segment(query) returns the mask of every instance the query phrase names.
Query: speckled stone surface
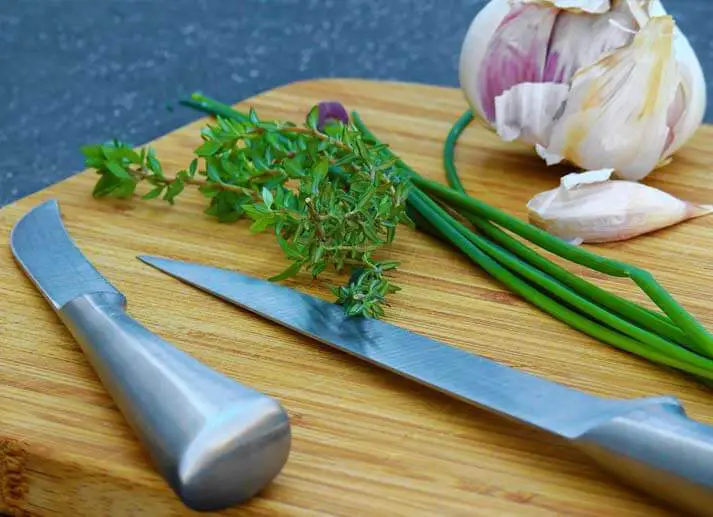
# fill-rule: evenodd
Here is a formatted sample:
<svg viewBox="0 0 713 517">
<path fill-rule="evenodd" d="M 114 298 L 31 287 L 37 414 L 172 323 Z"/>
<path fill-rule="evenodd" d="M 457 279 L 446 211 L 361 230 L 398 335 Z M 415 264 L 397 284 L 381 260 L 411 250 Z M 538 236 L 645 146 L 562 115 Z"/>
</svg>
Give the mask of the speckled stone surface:
<svg viewBox="0 0 713 517">
<path fill-rule="evenodd" d="M 79 146 L 116 137 L 138 145 L 170 131 L 200 116 L 196 112 L 175 105 L 178 99 L 197 89 L 229 103 L 295 80 L 323 77 L 361 77 L 410 81 L 457 86 L 457 59 L 466 29 L 485 0 L 5 0 L 0 3 L 0 206 L 69 176 L 82 168 Z M 706 71 L 713 76 L 713 0 L 670 0 L 666 4 L 695 47 Z M 709 109 L 707 119 L 713 122 L 713 109 Z"/>
</svg>

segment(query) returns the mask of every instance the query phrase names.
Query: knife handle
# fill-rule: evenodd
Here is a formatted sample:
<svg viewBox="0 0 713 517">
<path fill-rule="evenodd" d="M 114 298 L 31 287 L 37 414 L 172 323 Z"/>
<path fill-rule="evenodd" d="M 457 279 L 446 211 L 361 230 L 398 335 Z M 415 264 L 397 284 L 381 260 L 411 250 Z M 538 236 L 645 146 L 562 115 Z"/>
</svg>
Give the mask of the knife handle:
<svg viewBox="0 0 713 517">
<path fill-rule="evenodd" d="M 244 386 L 217 372 L 177 349 L 142 326 L 125 313 L 125 297 L 112 293 L 94 293 L 74 299 L 59 310 L 60 317 L 78 342 L 106 388 L 148 452 L 155 466 L 183 502 L 194 510 L 219 510 L 243 502 L 268 485 L 281 470 L 288 457 L 291 439 L 289 417 L 276 400 Z"/>
<path fill-rule="evenodd" d="M 665 398 L 654 404 L 614 418 L 589 430 L 575 440 L 576 445 L 603 467 L 631 484 L 694 515 L 713 516 L 713 428 L 688 418 L 681 404 L 673 398 Z"/>
</svg>

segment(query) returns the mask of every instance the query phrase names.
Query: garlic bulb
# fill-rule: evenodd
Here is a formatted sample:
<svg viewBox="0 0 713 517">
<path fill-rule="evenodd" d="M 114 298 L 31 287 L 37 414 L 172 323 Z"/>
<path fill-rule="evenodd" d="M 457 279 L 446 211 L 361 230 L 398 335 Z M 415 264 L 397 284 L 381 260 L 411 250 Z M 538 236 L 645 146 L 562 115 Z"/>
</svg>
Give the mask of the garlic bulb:
<svg viewBox="0 0 713 517">
<path fill-rule="evenodd" d="M 625 240 L 713 212 L 713 206 L 695 205 L 678 199 L 660 190 L 636 182 L 610 179 L 614 169 L 604 169 L 582 173 L 575 173 L 564 176 L 559 187 L 535 196 L 528 204 L 530 222 L 556 236 L 569 241 L 597 243 Z"/>
<path fill-rule="evenodd" d="M 462 49 L 460 61 L 460 83 L 474 111 L 506 141 L 519 140 L 534 146 L 540 156 L 550 164 L 566 161 L 585 169 L 611 168 L 623 179 L 640 180 L 661 165 L 689 139 L 702 122 L 706 103 L 706 85 L 700 64 L 688 41 L 658 0 L 493 0 L 484 7 L 471 24 Z"/>
</svg>

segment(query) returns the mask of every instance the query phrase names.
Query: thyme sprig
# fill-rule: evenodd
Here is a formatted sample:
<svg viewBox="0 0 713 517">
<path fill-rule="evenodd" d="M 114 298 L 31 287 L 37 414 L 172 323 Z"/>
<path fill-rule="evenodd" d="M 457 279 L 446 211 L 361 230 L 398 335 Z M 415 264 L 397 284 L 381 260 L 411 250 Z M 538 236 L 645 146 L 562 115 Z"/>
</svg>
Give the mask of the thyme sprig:
<svg viewBox="0 0 713 517">
<path fill-rule="evenodd" d="M 382 152 L 387 146 L 375 142 L 350 123 L 334 120 L 321 124 L 318 105 L 308 113 L 303 127 L 281 121 L 262 121 L 253 109 L 245 117 L 219 118 L 201 131 L 202 144 L 194 151 L 195 157 L 187 168 L 170 177 L 165 174 L 153 148 L 146 147 L 137 151 L 119 141 L 84 147 L 85 163 L 100 175 L 93 196 L 131 197 L 142 181 L 153 187 L 141 197 L 145 199 L 161 198 L 172 205 L 187 186 L 196 186 L 209 201 L 206 213 L 222 222 L 232 222 L 246 217 L 252 220 L 250 232 L 272 231 L 291 265 L 271 280 L 283 280 L 307 270 L 314 278 L 327 269 L 353 272 L 349 284 L 333 288 L 338 303 L 343 304 L 348 315 L 383 316 L 388 294 L 399 290 L 386 273 L 397 267 L 398 262 L 378 260 L 374 253 L 394 240 L 397 226 L 401 223 L 412 224 L 406 213 L 409 184 L 404 174 L 395 165 L 397 159 Z"/>
</svg>

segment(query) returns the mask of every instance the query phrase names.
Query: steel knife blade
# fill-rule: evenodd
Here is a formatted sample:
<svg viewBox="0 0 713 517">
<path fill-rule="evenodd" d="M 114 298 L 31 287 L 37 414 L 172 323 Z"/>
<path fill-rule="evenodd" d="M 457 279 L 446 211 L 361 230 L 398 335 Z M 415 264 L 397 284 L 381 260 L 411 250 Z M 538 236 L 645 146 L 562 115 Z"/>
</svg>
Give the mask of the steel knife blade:
<svg viewBox="0 0 713 517">
<path fill-rule="evenodd" d="M 97 271 L 70 239 L 61 220 L 58 202 L 51 200 L 37 206 L 21 218 L 13 228 L 10 239 L 11 250 L 18 264 L 44 296 L 77 341 L 110 394 L 146 449 L 156 468 L 183 502 L 190 508 L 198 510 L 219 510 L 243 502 L 264 488 L 281 470 L 287 459 L 290 447 L 290 425 L 286 412 L 276 400 L 238 383 L 177 349 L 130 318 L 125 311 L 126 298 Z"/>
<path fill-rule="evenodd" d="M 710 516 L 713 509 L 713 428 L 688 418 L 679 402 L 671 397 L 655 397 L 630 400 L 609 400 L 582 392 L 515 369 L 380 320 L 347 317 L 341 307 L 293 289 L 226 269 L 158 257 L 140 256 L 140 260 L 184 282 L 318 341 L 477 406 L 550 432 L 568 440 L 606 468 L 631 484 L 694 514 Z"/>
</svg>

